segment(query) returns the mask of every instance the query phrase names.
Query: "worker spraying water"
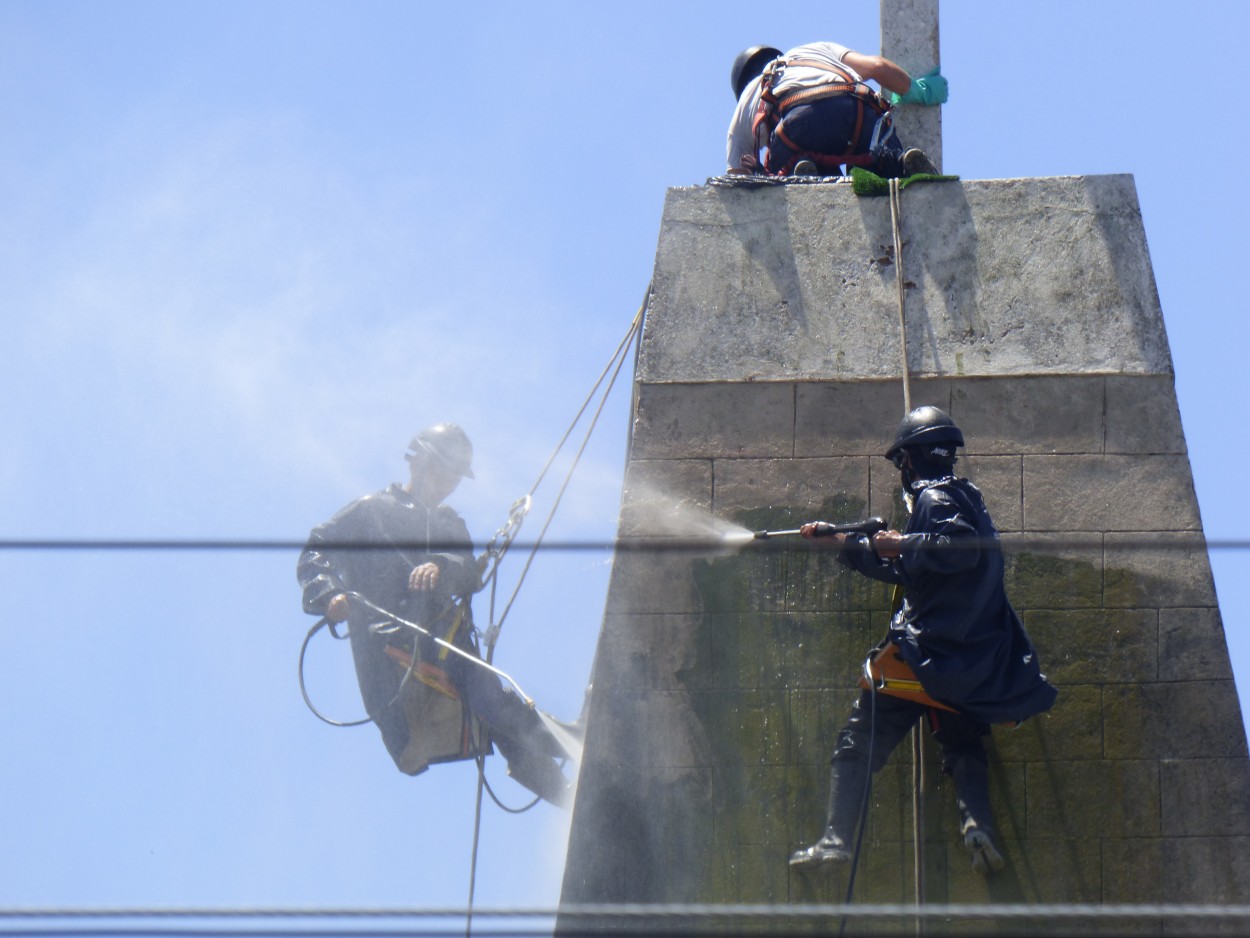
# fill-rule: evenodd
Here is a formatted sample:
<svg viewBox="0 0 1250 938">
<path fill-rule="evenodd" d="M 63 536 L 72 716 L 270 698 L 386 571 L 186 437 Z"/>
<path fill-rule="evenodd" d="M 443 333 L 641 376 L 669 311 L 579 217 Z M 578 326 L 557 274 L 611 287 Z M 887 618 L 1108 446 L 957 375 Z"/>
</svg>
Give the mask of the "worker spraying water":
<svg viewBox="0 0 1250 938">
<path fill-rule="evenodd" d="M 297 568 L 305 611 L 334 626 L 346 622 L 363 703 L 398 769 L 415 776 L 434 763 L 481 757 L 496 747 L 507 761 L 509 775 L 546 801 L 565 807 L 571 803 L 573 786 L 561 765 L 580 754 L 570 741 L 578 734 L 541 713 L 511 678 L 482 659 L 472 618 L 471 597 L 482 587 L 484 566 L 474 555 L 471 538 L 461 517 L 444 502 L 465 478 L 473 478 L 471 442 L 459 425 L 439 424 L 421 431 L 408 445 L 409 481 L 354 501 L 312 532 Z"/>
<path fill-rule="evenodd" d="M 648 534 L 641 547 L 662 547 L 668 542 L 664 539 L 679 539 L 680 546 L 694 551 L 705 550 L 710 553 L 743 548 L 758 542 L 801 536 L 801 529 L 754 530 L 718 517 L 703 509 L 677 502 L 659 492 L 644 490 L 638 493 L 634 525 Z M 864 520 L 841 524 L 817 522 L 817 537 L 826 537 L 841 534 L 863 534 L 869 537 L 888 528 L 885 518 L 875 516 Z"/>
<path fill-rule="evenodd" d="M 1036 652 L 1004 589 L 1004 563 L 996 531 L 979 489 L 954 473 L 957 448 L 964 446 L 964 435 L 948 414 L 934 406 L 921 406 L 907 413 L 884 455 L 898 471 L 910 517 L 905 531 L 839 532 L 825 522 L 809 522 L 798 530 L 813 548 L 834 551 L 840 564 L 899 589 L 887 639 L 873 652 L 872 663 L 890 657 L 911 670 L 911 682 L 921 693 L 888 690 L 867 663 L 864 670 L 871 674 L 837 738 L 831 760 L 829 793 L 823 832 L 814 843 L 792 853 L 791 868 L 813 870 L 853 860 L 857 853 L 856 829 L 862 830 L 872 775 L 882 769 L 893 750 L 922 716 L 943 750 L 943 771 L 954 779 L 959 815 L 959 833 L 976 872 L 986 874 L 1005 867 L 989 802 L 988 760 L 983 740 L 995 723 L 1017 724 L 1051 708 L 1057 693 L 1041 672 Z"/>
<path fill-rule="evenodd" d="M 767 540 L 784 537 L 830 537 L 836 534 L 861 534 L 868 537 L 888 529 L 888 524 L 883 517 L 875 516 L 862 521 L 840 524 L 825 522 L 815 522 L 811 524 L 809 533 L 804 533 L 806 528 L 798 528 L 772 531 L 764 530 L 752 532 L 751 540 Z"/>
</svg>

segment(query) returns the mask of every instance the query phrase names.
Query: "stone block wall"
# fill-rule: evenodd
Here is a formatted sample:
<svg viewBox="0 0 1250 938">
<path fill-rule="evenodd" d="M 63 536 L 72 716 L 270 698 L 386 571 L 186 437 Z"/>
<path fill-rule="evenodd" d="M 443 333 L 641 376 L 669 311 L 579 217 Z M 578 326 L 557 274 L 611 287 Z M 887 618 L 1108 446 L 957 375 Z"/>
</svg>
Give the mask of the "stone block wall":
<svg viewBox="0 0 1250 938">
<path fill-rule="evenodd" d="M 992 793 L 1008 868 L 988 879 L 974 874 L 957 836 L 953 790 L 927 740 L 918 819 L 914 816 L 912 750 L 904 744 L 876 778 L 855 892 L 857 902 L 906 903 L 916 899 L 916 833 L 923 898 L 932 903 L 1169 903 L 1250 901 L 1250 764 L 1191 480 L 1167 348 L 1130 180 L 1109 178 L 936 186 L 911 201 L 905 245 L 912 404 L 935 403 L 953 414 L 969 444 L 956 469 L 979 485 L 1004 539 L 1009 591 L 1061 696 L 1053 711 L 1014 730 L 995 729 L 991 746 Z M 570 839 L 562 902 L 840 903 L 847 876 L 790 872 L 786 857 L 821 832 L 833 736 L 849 711 L 863 657 L 885 632 L 887 589 L 792 541 L 664 545 L 662 537 L 734 524 L 747 531 L 879 514 L 904 525 L 897 473 L 881 456 L 904 409 L 892 277 L 845 274 L 878 254 L 881 200 L 857 200 L 842 186 L 669 194 L 635 391 L 636 406 L 620 521 L 621 542 L 654 548 L 618 551 L 595 665 L 586 747 Z M 1022 222 L 1047 216 L 1051 241 L 1008 246 Z M 838 234 L 820 258 L 800 217 Z M 951 217 L 941 206 L 961 206 L 958 230 L 936 233 L 920 219 Z"/>
</svg>

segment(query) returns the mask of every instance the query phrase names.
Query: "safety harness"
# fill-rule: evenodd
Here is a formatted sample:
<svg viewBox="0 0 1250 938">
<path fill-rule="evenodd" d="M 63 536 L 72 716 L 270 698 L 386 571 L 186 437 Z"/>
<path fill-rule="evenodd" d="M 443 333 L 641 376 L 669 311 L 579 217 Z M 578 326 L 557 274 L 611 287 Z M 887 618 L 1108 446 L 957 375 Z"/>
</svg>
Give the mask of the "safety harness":
<svg viewBox="0 0 1250 938">
<path fill-rule="evenodd" d="M 758 141 L 761 125 L 777 137 L 795 153 L 783 166 L 773 166 L 770 153 L 764 168 L 769 174 L 788 175 L 800 159 L 809 159 L 824 168 L 833 168 L 844 164 L 866 166 L 873 162 L 882 131 L 890 129 L 889 107 L 882 96 L 847 70 L 831 63 L 812 59 L 798 58 L 787 60 L 778 58 L 768 64 L 761 76 L 761 96 L 752 124 L 753 138 Z M 817 153 L 799 147 L 786 132 L 785 117 L 794 107 L 839 95 L 851 95 L 857 103 L 855 124 L 845 152 L 840 154 Z M 796 88 L 778 95 L 774 89 L 787 66 L 810 67 L 829 73 L 835 79 L 814 87 Z M 873 140 L 868 152 L 855 152 L 855 146 L 861 135 L 866 119 L 874 120 Z"/>
<path fill-rule="evenodd" d="M 859 686 L 865 689 L 872 689 L 879 693 L 920 703 L 930 708 L 935 708 L 958 713 L 955 708 L 943 703 L 932 697 L 925 691 L 914 671 L 902 657 L 898 645 L 888 639 L 875 649 L 864 665 L 863 671 L 859 679 Z"/>
</svg>

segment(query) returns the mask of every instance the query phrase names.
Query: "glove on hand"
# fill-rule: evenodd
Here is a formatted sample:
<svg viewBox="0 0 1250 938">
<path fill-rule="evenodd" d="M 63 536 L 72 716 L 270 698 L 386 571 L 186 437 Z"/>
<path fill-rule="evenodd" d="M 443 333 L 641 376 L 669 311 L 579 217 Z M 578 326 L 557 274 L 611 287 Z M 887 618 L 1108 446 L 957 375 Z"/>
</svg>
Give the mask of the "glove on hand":
<svg viewBox="0 0 1250 938">
<path fill-rule="evenodd" d="M 940 75 L 940 67 L 932 70 L 921 77 L 913 79 L 911 85 L 906 93 L 902 95 L 892 91 L 890 96 L 892 105 L 905 104 L 916 104 L 924 106 L 932 106 L 944 103 L 948 100 L 948 81 Z"/>
</svg>

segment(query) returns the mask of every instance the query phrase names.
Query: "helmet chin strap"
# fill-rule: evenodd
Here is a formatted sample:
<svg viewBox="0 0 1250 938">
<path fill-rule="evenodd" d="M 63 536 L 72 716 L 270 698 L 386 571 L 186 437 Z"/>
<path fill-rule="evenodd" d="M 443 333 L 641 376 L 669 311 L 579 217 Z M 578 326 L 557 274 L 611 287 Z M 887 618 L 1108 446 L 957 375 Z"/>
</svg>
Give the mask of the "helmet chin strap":
<svg viewBox="0 0 1250 938">
<path fill-rule="evenodd" d="M 905 497 L 908 501 L 908 509 L 911 510 L 910 498 L 918 484 L 945 477 L 953 472 L 954 458 L 948 464 L 943 461 L 918 459 L 914 450 L 905 447 L 899 454 L 898 467 L 901 474 Z"/>
<path fill-rule="evenodd" d="M 900 470 L 905 493 L 909 498 L 913 492 L 913 487 L 915 483 L 922 480 L 918 479 L 910 454 L 905 454 L 904 460 Z"/>
</svg>

